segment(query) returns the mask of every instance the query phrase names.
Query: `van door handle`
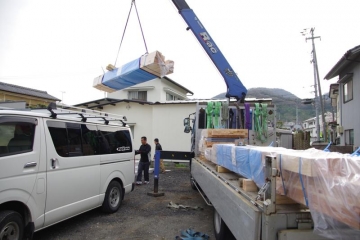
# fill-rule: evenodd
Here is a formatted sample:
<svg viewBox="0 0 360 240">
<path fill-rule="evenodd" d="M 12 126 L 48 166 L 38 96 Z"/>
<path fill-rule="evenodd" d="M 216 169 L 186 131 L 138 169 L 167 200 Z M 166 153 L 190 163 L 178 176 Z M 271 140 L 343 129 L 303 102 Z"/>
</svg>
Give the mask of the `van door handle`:
<svg viewBox="0 0 360 240">
<path fill-rule="evenodd" d="M 51 161 L 51 165 L 54 170 L 56 167 L 56 163 L 57 159 L 56 158 L 52 158 Z"/>
<path fill-rule="evenodd" d="M 26 163 L 24 166 L 24 168 L 29 168 L 34 167 L 38 164 L 35 162 L 28 162 L 30 163 Z"/>
</svg>

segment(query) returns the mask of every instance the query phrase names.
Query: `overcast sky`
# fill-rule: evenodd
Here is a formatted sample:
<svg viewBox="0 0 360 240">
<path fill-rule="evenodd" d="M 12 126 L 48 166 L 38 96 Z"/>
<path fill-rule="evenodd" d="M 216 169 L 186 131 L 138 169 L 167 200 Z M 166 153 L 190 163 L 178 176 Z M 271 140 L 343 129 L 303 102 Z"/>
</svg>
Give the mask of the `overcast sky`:
<svg viewBox="0 0 360 240">
<path fill-rule="evenodd" d="M 322 79 L 347 50 L 360 44 L 360 32 L 357 25 L 360 21 L 360 0 L 294 0 L 290 1 L 270 0 L 186 0 L 194 11 L 242 81 L 248 89 L 254 87 L 283 88 L 302 98 L 313 96 L 313 68 L 311 64 L 311 44 L 299 33 L 305 28 L 315 27 L 315 35 L 322 38 L 315 41 L 320 75 Z M 92 87 L 93 79 L 102 73 L 102 67 L 114 62 L 130 6 L 132 0 L 0 0 L 0 81 L 47 91 L 51 95 L 61 98 L 68 104 L 74 104 L 97 99 L 104 97 L 104 93 Z M 136 0 L 138 9 L 149 51 L 160 50 L 167 59 L 175 60 L 175 72 L 169 77 L 194 92 L 196 98 L 209 98 L 226 91 L 226 86 L 221 76 L 191 32 L 185 30 L 186 26 L 171 0 Z M 117 67 L 141 56 L 145 50 L 134 10 L 131 16 L 117 65 Z M 336 79 L 329 81 L 321 79 L 322 92 L 327 92 L 330 83 L 335 83 Z"/>
</svg>

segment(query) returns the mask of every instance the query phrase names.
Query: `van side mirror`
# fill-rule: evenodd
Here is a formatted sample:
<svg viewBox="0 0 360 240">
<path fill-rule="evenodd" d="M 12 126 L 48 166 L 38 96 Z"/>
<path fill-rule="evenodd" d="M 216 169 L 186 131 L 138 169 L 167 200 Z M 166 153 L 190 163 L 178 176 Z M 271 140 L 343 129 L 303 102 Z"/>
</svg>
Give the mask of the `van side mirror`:
<svg viewBox="0 0 360 240">
<path fill-rule="evenodd" d="M 189 118 L 185 118 L 183 121 L 184 126 L 190 126 L 190 119 Z"/>
<path fill-rule="evenodd" d="M 186 127 L 185 125 L 184 133 L 190 133 L 191 132 L 191 128 L 188 124 Z"/>
</svg>

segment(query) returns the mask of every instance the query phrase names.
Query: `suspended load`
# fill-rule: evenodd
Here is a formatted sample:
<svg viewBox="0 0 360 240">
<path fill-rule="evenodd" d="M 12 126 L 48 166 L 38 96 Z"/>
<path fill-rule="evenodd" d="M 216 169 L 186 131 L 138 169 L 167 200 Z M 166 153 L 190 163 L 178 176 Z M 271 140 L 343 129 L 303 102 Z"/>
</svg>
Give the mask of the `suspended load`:
<svg viewBox="0 0 360 240">
<path fill-rule="evenodd" d="M 147 81 L 152 80 L 158 77 L 161 78 L 169 74 L 173 73 L 174 69 L 174 61 L 170 60 L 166 61 L 164 56 L 158 51 L 156 51 L 151 53 L 143 55 L 143 56 L 124 65 L 118 68 L 115 68 L 98 77 L 94 79 L 93 86 L 95 88 L 109 93 L 136 85 Z"/>
</svg>

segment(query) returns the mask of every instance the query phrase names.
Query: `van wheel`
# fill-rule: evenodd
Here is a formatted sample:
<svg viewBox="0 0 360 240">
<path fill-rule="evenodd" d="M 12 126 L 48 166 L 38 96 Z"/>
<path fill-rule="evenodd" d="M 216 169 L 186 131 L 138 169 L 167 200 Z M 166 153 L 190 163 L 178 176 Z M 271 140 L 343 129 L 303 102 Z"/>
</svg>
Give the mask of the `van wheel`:
<svg viewBox="0 0 360 240">
<path fill-rule="evenodd" d="M 23 219 L 21 215 L 18 213 L 14 211 L 4 211 L 0 212 L 0 240 L 19 240 L 23 239 L 24 225 Z"/>
<path fill-rule="evenodd" d="M 214 210 L 214 219 L 213 217 L 214 224 L 214 228 L 215 236 L 216 240 L 236 240 L 235 238 L 223 220 L 216 210 L 215 208 Z"/>
<path fill-rule="evenodd" d="M 112 213 L 116 212 L 119 208 L 121 204 L 122 200 L 122 188 L 120 183 L 116 181 L 111 181 L 106 191 L 105 197 L 104 201 L 102 205 L 102 209 L 103 211 L 108 213 Z"/>
</svg>

